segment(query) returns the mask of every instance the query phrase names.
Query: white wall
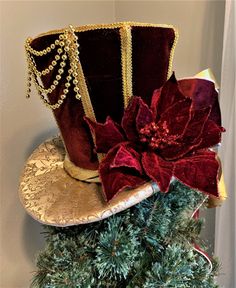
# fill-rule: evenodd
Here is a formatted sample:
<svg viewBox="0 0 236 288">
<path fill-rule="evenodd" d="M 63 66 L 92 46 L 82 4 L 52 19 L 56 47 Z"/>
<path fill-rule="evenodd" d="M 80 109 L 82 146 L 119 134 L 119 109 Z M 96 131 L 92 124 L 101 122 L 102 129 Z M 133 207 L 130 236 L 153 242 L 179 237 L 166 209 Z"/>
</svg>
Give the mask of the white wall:
<svg viewBox="0 0 236 288">
<path fill-rule="evenodd" d="M 121 21 L 127 20 L 145 22 L 172 24 L 178 28 L 180 36 L 176 49 L 174 60 L 174 65 L 173 69 L 176 70 L 177 77 L 181 77 L 193 75 L 210 66 L 220 81 L 221 56 L 223 41 L 224 9 L 224 1 L 205 0 L 185 1 L 170 1 L 166 0 L 154 1 L 127 1 L 117 0 L 115 8 L 116 16 L 116 20 Z"/>
<path fill-rule="evenodd" d="M 0 274 L 1 280 L 0 288 L 24 288 L 29 287 L 29 281 L 34 270 L 34 255 L 44 245 L 41 234 L 41 225 L 27 216 L 18 199 L 18 179 L 25 160 L 38 145 L 49 136 L 56 133 L 56 128 L 50 111 L 43 106 L 37 94 L 29 100 L 25 99 L 25 86 L 26 82 L 25 67 L 24 40 L 29 36 L 35 36 L 42 32 L 57 28 L 65 28 L 68 24 L 77 25 L 101 22 L 114 22 L 114 1 L 93 1 L 73 2 L 39 1 L 13 2 L 1 2 L 1 75 L 1 96 L 0 100 L 1 110 L 1 200 L 1 270 Z"/>
<path fill-rule="evenodd" d="M 56 133 L 56 127 L 50 112 L 41 103 L 37 94 L 29 100 L 25 99 L 25 85 L 26 81 L 25 68 L 24 41 L 28 36 L 33 36 L 51 29 L 65 27 L 69 24 L 78 25 L 90 23 L 106 23 L 127 20 L 134 21 L 173 24 L 179 28 L 180 36 L 176 51 L 174 66 L 177 77 L 190 76 L 207 67 L 211 67 L 219 80 L 222 46 L 224 7 L 224 1 L 72 1 L 7 1 L 0 3 L 1 49 L 1 95 L 0 99 L 1 119 L 1 228 L 1 255 L 0 288 L 22 288 L 29 287 L 29 282 L 34 268 L 34 255 L 44 244 L 40 234 L 41 228 L 39 224 L 27 216 L 20 204 L 17 196 L 18 180 L 23 164 L 34 148 L 49 136 Z M 206 236 L 213 242 L 210 235 L 214 235 L 214 211 L 208 217 L 208 232 Z"/>
</svg>

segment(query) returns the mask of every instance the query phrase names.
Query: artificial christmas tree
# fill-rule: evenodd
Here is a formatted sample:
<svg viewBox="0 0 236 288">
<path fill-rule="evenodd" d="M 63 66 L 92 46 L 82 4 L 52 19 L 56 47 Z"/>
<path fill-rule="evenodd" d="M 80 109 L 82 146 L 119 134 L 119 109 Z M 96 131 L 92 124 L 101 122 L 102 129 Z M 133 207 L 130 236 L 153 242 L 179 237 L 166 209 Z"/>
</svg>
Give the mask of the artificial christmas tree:
<svg viewBox="0 0 236 288">
<path fill-rule="evenodd" d="M 47 242 L 46 248 L 37 257 L 38 270 L 31 287 L 45 287 L 49 288 L 60 287 L 151 287 L 209 288 L 218 287 L 214 281 L 219 267 L 216 259 L 205 256 L 192 243 L 202 244 L 199 235 L 203 221 L 194 219 L 190 215 L 207 199 L 204 195 L 185 186 L 178 182 L 173 182 L 167 194 L 158 193 L 137 205 L 107 219 L 94 223 L 64 228 L 44 226 Z"/>
<path fill-rule="evenodd" d="M 215 287 L 214 278 L 217 265 L 199 247 L 200 220 L 196 220 L 199 207 L 209 199 L 213 204 L 225 197 L 220 168 L 220 162 L 212 148 L 220 142 L 222 129 L 217 91 L 213 81 L 199 77 L 177 81 L 172 71 L 172 60 L 178 34 L 172 26 L 124 22 L 105 25 L 90 25 L 45 33 L 34 39 L 27 39 L 26 48 L 29 71 L 28 97 L 32 80 L 45 104 L 53 110 L 62 138 L 57 138 L 45 142 L 32 154 L 27 163 L 21 180 L 20 191 L 21 200 L 28 213 L 44 224 L 58 226 L 84 225 L 68 228 L 48 228 L 48 245 L 38 258 L 38 272 L 32 286 L 45 287 Z"/>
</svg>

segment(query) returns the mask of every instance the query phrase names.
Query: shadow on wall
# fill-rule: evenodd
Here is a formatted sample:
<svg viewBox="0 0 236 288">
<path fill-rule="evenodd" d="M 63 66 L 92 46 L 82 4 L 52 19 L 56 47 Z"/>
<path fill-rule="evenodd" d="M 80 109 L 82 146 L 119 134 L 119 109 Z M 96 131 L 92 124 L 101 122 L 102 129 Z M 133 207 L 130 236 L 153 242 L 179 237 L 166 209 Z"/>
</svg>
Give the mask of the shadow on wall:
<svg viewBox="0 0 236 288">
<path fill-rule="evenodd" d="M 24 254 L 32 263 L 36 263 L 35 262 L 36 257 L 40 250 L 44 248 L 45 244 L 45 242 L 44 238 L 42 234 L 42 224 L 41 224 L 33 219 L 32 217 L 25 213 L 22 230 L 23 230 L 23 234 L 22 235 L 23 239 L 22 243 L 23 243 Z"/>
<path fill-rule="evenodd" d="M 25 151 L 25 155 L 26 159 L 30 156 L 37 147 L 46 140 L 58 135 L 59 134 L 58 129 L 54 128 L 52 128 L 48 130 L 41 133 L 35 137 L 29 145 L 27 149 Z"/>
<path fill-rule="evenodd" d="M 207 1 L 204 11 L 204 18 L 203 29 L 205 29 L 204 33 L 202 33 L 201 48 L 200 67 L 208 68 L 208 66 L 212 70 L 217 82 L 220 83 L 221 75 L 221 65 L 222 59 L 223 41 L 224 19 L 222 11 L 224 11 L 225 7 L 225 1 Z M 201 236 L 204 240 L 208 247 L 208 253 L 211 255 L 214 251 L 215 229 L 215 208 L 211 208 L 201 212 L 201 217 L 205 218 L 205 223 L 204 228 L 201 233 Z"/>
<path fill-rule="evenodd" d="M 207 247 L 207 251 L 209 255 L 213 255 L 214 251 L 214 247 L 215 233 L 214 229 L 215 227 L 215 208 L 210 208 L 206 209 L 203 209 L 200 213 L 200 218 L 202 218 L 204 219 L 204 223 L 203 228 L 200 235 L 201 236 L 201 240 L 205 243 Z"/>
</svg>

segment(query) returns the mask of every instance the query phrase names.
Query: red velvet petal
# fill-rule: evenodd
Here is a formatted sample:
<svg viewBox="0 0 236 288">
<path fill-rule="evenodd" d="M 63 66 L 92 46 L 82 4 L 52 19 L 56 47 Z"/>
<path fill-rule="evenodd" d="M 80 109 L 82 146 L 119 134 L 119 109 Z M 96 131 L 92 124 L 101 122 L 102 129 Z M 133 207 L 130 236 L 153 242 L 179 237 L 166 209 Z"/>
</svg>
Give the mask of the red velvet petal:
<svg viewBox="0 0 236 288">
<path fill-rule="evenodd" d="M 138 138 L 138 132 L 136 129 L 136 119 L 139 108 L 140 102 L 140 98 L 138 97 L 133 97 L 131 100 L 131 101 L 125 110 L 124 113 L 122 120 L 121 125 L 125 132 L 128 139 L 132 141 L 136 141 Z"/>
<path fill-rule="evenodd" d="M 214 146 L 221 142 L 221 133 L 225 131 L 225 129 L 224 128 L 217 125 L 214 121 L 210 120 L 208 120 L 205 124 L 202 134 L 201 139 L 202 137 L 202 140 L 198 148 L 199 149 L 205 148 L 209 148 Z"/>
<path fill-rule="evenodd" d="M 198 190 L 207 194 L 219 197 L 218 186 L 218 176 L 219 164 L 216 158 L 216 154 L 214 152 L 207 150 L 202 150 L 188 157 L 186 157 L 175 162 L 174 176 L 186 185 L 190 187 Z"/>
<path fill-rule="evenodd" d="M 100 164 L 99 171 L 100 177 L 102 184 L 104 196 L 106 201 L 111 200 L 118 192 L 127 188 L 135 188 L 139 186 L 147 181 L 147 177 L 141 174 L 135 169 L 127 167 L 123 167 L 113 168 L 111 167 L 111 163 L 113 163 L 117 153 L 119 151 L 120 145 L 117 146 L 110 150 Z"/>
<path fill-rule="evenodd" d="M 160 88 L 155 90 L 154 90 L 151 101 L 151 109 L 153 113 L 154 117 L 155 120 L 157 116 L 157 107 L 160 100 L 160 99 L 162 88 Z"/>
<path fill-rule="evenodd" d="M 213 82 L 203 79 L 199 79 L 195 78 L 197 79 L 187 79 L 179 80 L 178 82 L 180 91 L 187 97 L 190 97 L 193 101 L 193 105 L 194 109 L 199 109 L 210 106 L 212 107 L 209 119 L 212 120 L 219 125 L 221 125 L 221 116 L 219 104 L 218 99 L 218 94 L 216 90 L 215 91 L 215 86 Z"/>
<path fill-rule="evenodd" d="M 130 103 L 126 109 L 125 109 L 121 124 L 125 132 L 127 137 L 129 140 L 134 142 L 138 140 L 139 136 L 138 131 L 141 127 L 142 128 L 153 120 L 153 116 L 151 111 L 148 107 L 143 101 L 140 97 L 133 97 Z"/>
<path fill-rule="evenodd" d="M 190 143 L 181 143 L 169 145 L 159 151 L 159 155 L 166 160 L 171 161 L 176 160 L 181 158 L 185 155 L 199 146 L 202 140 L 198 138 L 197 142 L 190 145 Z"/>
<path fill-rule="evenodd" d="M 157 182 L 157 183 L 159 187 L 162 192 L 168 192 L 170 181 L 173 175 L 173 171 L 174 167 L 173 162 L 170 162 L 166 161 L 153 152 L 144 152 L 142 155 L 142 161 L 143 167 L 146 173 L 153 181 Z"/>
<path fill-rule="evenodd" d="M 150 109 L 147 104 L 144 103 L 140 97 L 140 104 L 136 119 L 136 127 L 138 131 L 141 129 L 146 125 L 152 122 L 154 119 L 152 111 Z"/>
<path fill-rule="evenodd" d="M 121 131 L 121 127 L 117 124 L 109 117 L 107 117 L 106 121 L 104 124 L 100 123 L 93 122 L 93 121 L 86 117 L 85 116 L 85 120 L 88 124 L 92 134 L 95 136 L 96 146 L 96 151 L 99 153 L 106 153 L 113 147 L 119 143 L 125 141 L 125 137 L 122 135 Z"/>
<path fill-rule="evenodd" d="M 165 112 L 168 108 L 177 102 L 185 99 L 185 97 L 179 90 L 177 81 L 175 77 L 174 72 L 172 75 L 164 85 L 161 91 L 161 95 L 158 95 L 158 91 L 155 95 L 156 99 L 153 99 L 153 102 L 157 102 L 156 111 L 155 113 L 158 121 L 160 115 Z M 152 109 L 154 109 L 154 103 L 152 103 Z"/>
<path fill-rule="evenodd" d="M 192 150 L 198 148 L 202 141 L 202 132 L 210 112 L 210 107 L 198 110 L 195 111 L 191 110 L 190 115 L 190 119 L 186 126 L 182 136 L 178 141 L 180 142 L 177 144 L 168 145 L 160 151 L 160 155 L 167 160 L 172 160 L 179 159 Z"/>
<path fill-rule="evenodd" d="M 192 110 L 191 113 L 191 118 L 184 132 L 183 138 L 183 142 L 187 144 L 188 142 L 191 146 L 192 144 L 192 143 L 196 142 L 196 139 L 198 139 L 203 135 L 201 135 L 203 131 L 204 127 L 205 124 L 209 116 L 211 109 L 211 107 L 206 107 L 208 108 L 205 108 L 193 111 L 195 110 Z"/>
<path fill-rule="evenodd" d="M 172 135 L 176 135 L 181 136 L 183 132 L 184 132 L 187 125 L 191 118 L 190 112 L 191 104 L 191 100 L 187 98 L 181 101 L 177 102 L 168 109 L 162 114 L 160 119 L 158 123 L 158 126 L 164 124 L 164 121 L 167 125 L 168 130 L 169 128 L 169 134 Z"/>
<path fill-rule="evenodd" d="M 118 151 L 117 151 L 114 159 L 110 166 L 111 168 L 126 167 L 133 168 L 142 174 L 143 170 L 140 161 L 141 155 L 130 146 L 132 145 L 126 144 L 121 144 L 119 147 Z"/>
</svg>

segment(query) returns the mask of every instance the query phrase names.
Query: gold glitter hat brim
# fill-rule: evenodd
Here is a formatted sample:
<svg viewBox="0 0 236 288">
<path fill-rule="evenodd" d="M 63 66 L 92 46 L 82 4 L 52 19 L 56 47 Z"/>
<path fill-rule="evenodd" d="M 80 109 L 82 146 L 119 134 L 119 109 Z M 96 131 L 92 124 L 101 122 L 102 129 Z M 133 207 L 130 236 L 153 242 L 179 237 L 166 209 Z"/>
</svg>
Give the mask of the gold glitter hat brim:
<svg viewBox="0 0 236 288">
<path fill-rule="evenodd" d="M 60 138 L 56 137 L 43 143 L 35 150 L 27 161 L 20 182 L 19 193 L 21 201 L 27 212 L 36 220 L 44 224 L 55 226 L 68 226 L 93 222 L 101 220 L 126 209 L 138 203 L 152 195 L 154 191 L 158 191 L 158 187 L 150 183 L 147 183 L 135 189 L 120 192 L 117 196 L 108 203 L 104 201 L 102 196 L 101 185 L 94 183 L 87 183 L 74 179 L 67 174 L 63 167 L 63 161 L 65 156 L 65 152 L 63 144 Z"/>
</svg>

